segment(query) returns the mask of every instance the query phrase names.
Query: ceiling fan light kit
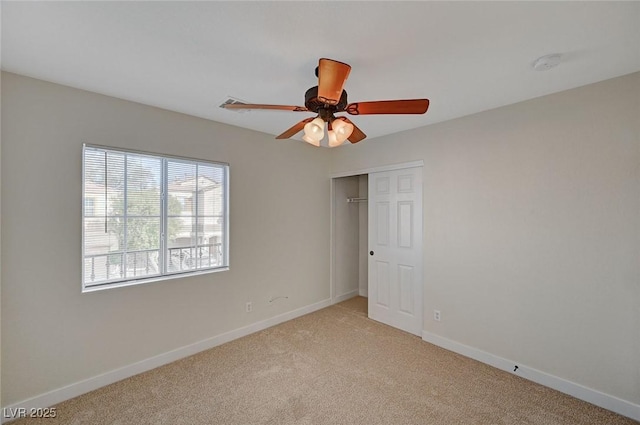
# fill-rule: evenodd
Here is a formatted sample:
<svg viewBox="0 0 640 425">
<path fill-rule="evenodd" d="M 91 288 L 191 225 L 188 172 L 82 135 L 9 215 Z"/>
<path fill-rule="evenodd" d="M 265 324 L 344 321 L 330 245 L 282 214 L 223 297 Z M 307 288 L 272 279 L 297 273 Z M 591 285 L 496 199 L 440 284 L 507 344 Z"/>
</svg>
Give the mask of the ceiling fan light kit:
<svg viewBox="0 0 640 425">
<path fill-rule="evenodd" d="M 322 139 L 314 138 L 305 134 L 302 138 L 304 141 L 314 146 L 319 147 L 320 147 L 320 140 Z"/>
<path fill-rule="evenodd" d="M 338 118 L 331 122 L 330 124 L 336 136 L 337 141 L 339 145 L 346 141 L 352 134 L 354 129 L 354 125 L 347 122 L 339 118 Z"/>
<path fill-rule="evenodd" d="M 324 136 L 324 121 L 318 117 L 309 122 L 304 125 L 304 133 L 303 140 L 315 146 L 319 146 L 321 141 Z"/>
<path fill-rule="evenodd" d="M 336 147 L 341 145 L 344 141 L 338 141 L 335 131 L 329 130 L 327 135 L 328 139 L 328 146 L 331 148 Z"/>
<path fill-rule="evenodd" d="M 353 145 L 367 137 L 356 125 L 344 116 L 335 117 L 336 113 L 346 112 L 351 115 L 393 114 L 425 114 L 429 106 L 429 99 L 414 99 L 358 102 L 349 104 L 347 100 L 347 92 L 343 88 L 351 69 L 350 65 L 330 59 L 321 58 L 315 74 L 318 78 L 318 85 L 307 90 L 305 94 L 305 106 L 273 105 L 233 103 L 220 105 L 226 109 L 259 109 L 286 110 L 296 112 L 312 112 L 318 115 L 314 118 L 306 118 L 276 137 L 276 139 L 287 139 L 304 130 L 303 140 L 308 143 L 320 147 L 325 133 L 325 122 L 327 125 L 328 147 L 340 146 L 348 139 Z"/>
</svg>

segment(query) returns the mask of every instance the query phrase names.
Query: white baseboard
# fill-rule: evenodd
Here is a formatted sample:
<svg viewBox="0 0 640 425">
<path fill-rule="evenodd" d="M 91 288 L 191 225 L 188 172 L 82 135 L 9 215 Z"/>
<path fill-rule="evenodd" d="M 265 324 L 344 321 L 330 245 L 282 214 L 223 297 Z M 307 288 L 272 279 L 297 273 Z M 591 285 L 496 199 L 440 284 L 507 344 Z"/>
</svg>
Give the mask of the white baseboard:
<svg viewBox="0 0 640 425">
<path fill-rule="evenodd" d="M 335 304 L 341 302 L 359 295 L 359 291 L 357 289 L 355 290 L 354 290 L 336 297 L 332 300 L 332 304 Z"/>
<path fill-rule="evenodd" d="M 425 341 L 454 352 L 516 375 L 598 406 L 640 422 L 640 405 L 585 387 L 581 385 L 546 373 L 526 366 L 514 361 L 502 358 L 481 350 L 448 339 L 423 330 L 422 339 Z M 514 373 L 514 366 L 519 366 Z"/>
<path fill-rule="evenodd" d="M 368 289 L 366 288 L 359 290 L 359 296 L 361 296 L 367 298 L 368 298 Z"/>
<path fill-rule="evenodd" d="M 52 406 L 64 401 L 113 383 L 203 351 L 279 324 L 316 311 L 331 305 L 331 300 L 328 299 L 240 328 L 152 357 L 66 386 L 2 408 L 3 414 L 0 423 L 4 423 L 14 419 L 7 417 L 6 412 L 17 412 L 21 409 L 26 409 L 27 413 L 33 408 L 42 408 Z"/>
</svg>

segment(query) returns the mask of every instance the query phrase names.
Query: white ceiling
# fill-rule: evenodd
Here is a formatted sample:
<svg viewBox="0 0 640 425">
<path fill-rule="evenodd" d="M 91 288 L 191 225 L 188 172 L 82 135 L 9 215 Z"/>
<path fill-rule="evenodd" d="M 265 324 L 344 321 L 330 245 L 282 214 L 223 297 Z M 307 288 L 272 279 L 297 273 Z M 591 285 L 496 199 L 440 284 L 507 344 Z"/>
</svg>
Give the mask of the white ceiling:
<svg viewBox="0 0 640 425">
<path fill-rule="evenodd" d="M 2 27 L 2 69 L 29 76 L 276 135 L 311 113 L 268 111 L 234 112 L 217 107 L 230 96 L 253 103 L 304 105 L 304 91 L 318 83 L 313 71 L 320 56 L 349 63 L 353 68 L 345 86 L 350 102 L 427 97 L 432 103 L 426 115 L 413 116 L 389 115 L 352 117 L 354 122 L 371 138 L 418 127 L 623 75 L 640 70 L 640 2 L 207 2 L 1 2 Z M 559 67 L 542 73 L 531 68 L 534 59 L 549 53 L 562 53 L 563 60 Z"/>
</svg>

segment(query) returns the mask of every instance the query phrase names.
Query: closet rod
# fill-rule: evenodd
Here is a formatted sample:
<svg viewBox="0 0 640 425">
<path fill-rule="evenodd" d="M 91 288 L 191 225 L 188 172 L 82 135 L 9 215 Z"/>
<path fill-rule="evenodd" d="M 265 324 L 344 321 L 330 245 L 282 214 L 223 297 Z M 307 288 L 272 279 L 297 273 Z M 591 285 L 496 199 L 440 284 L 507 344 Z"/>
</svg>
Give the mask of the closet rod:
<svg viewBox="0 0 640 425">
<path fill-rule="evenodd" d="M 369 200 L 366 198 L 354 197 L 350 197 L 352 198 L 347 198 L 347 203 L 365 202 Z"/>
</svg>

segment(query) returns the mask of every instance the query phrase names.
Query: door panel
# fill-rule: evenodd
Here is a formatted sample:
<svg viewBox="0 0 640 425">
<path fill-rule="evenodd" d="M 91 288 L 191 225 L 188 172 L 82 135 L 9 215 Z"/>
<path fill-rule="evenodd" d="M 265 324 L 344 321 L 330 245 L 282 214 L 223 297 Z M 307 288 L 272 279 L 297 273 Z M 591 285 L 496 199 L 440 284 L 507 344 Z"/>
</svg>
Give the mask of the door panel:
<svg viewBox="0 0 640 425">
<path fill-rule="evenodd" d="M 376 233 L 376 238 L 377 244 L 383 246 L 387 246 L 389 242 L 389 229 L 390 225 L 389 218 L 389 202 L 379 202 L 376 206 L 376 222 L 377 226 Z"/>
<path fill-rule="evenodd" d="M 389 263 L 381 261 L 376 261 L 376 299 L 377 305 L 382 307 L 389 308 L 390 302 L 389 268 Z"/>
<path fill-rule="evenodd" d="M 398 175 L 398 193 L 409 193 L 413 192 L 413 176 L 410 174 L 406 174 L 402 175 Z"/>
<path fill-rule="evenodd" d="M 375 193 L 378 194 L 382 195 L 390 193 L 389 192 L 389 177 L 384 176 L 380 176 L 376 181 L 376 188 Z"/>
<path fill-rule="evenodd" d="M 369 250 L 374 254 L 369 256 L 369 317 L 373 319 L 417 335 L 421 335 L 423 319 L 422 308 L 422 167 L 369 174 Z"/>
<path fill-rule="evenodd" d="M 410 315 L 415 315 L 413 301 L 414 296 L 413 289 L 413 267 L 405 265 L 398 265 L 399 289 L 399 310 Z"/>
<path fill-rule="evenodd" d="M 402 201 L 398 203 L 398 247 L 403 248 L 411 248 L 412 246 L 413 224 L 413 202 L 409 201 Z"/>
</svg>

